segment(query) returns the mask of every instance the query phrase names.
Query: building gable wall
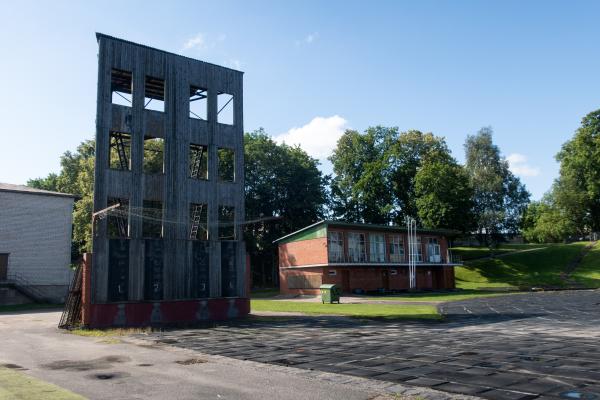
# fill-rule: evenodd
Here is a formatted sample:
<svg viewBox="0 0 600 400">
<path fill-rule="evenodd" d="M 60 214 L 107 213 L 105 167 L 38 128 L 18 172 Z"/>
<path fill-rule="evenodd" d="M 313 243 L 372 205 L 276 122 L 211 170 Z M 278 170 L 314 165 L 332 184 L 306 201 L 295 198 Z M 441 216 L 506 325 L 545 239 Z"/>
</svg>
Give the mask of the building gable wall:
<svg viewBox="0 0 600 400">
<path fill-rule="evenodd" d="M 69 267 L 71 259 L 71 243 L 73 198 L 11 192 L 0 192 L 0 253 L 9 253 L 8 270 L 9 275 L 16 273 L 33 285 L 56 285 L 61 287 L 70 283 L 72 273 Z"/>
</svg>

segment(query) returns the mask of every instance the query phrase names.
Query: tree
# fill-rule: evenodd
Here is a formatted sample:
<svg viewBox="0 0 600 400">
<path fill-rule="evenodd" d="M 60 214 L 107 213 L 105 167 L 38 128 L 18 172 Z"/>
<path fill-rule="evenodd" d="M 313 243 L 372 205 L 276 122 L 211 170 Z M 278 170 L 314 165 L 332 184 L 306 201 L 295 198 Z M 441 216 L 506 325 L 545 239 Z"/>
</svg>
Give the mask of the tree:
<svg viewBox="0 0 600 400">
<path fill-rule="evenodd" d="M 337 146 L 330 158 L 335 174 L 331 187 L 331 205 L 333 213 L 336 217 L 350 222 L 385 223 L 390 222 L 390 213 L 393 206 L 393 200 L 385 158 L 386 147 L 389 141 L 398 136 L 397 128 L 387 128 L 379 127 L 370 128 L 363 134 L 353 130 L 347 130 L 338 141 Z"/>
<path fill-rule="evenodd" d="M 331 185 L 332 209 L 335 217 L 349 221 L 372 223 L 390 223 L 403 224 L 406 216 L 418 217 L 415 192 L 415 179 L 418 169 L 427 160 L 451 161 L 450 153 L 443 138 L 418 131 L 398 132 L 398 128 L 389 128 L 378 126 L 369 128 L 362 134 L 352 130 L 347 130 L 340 139 L 330 159 L 333 164 L 335 176 Z"/>
<path fill-rule="evenodd" d="M 504 234 L 512 235 L 518 233 L 523 213 L 529 202 L 529 193 L 519 179 L 510 172 L 507 161 L 501 156 L 499 148 L 492 141 L 492 128 L 482 128 L 477 134 L 468 136 L 465 143 L 466 167 L 474 193 L 473 200 L 477 235 L 481 241 L 487 245 L 494 244 L 501 240 Z"/>
<path fill-rule="evenodd" d="M 424 133 L 414 130 L 399 134 L 398 139 L 391 143 L 387 160 L 390 170 L 390 180 L 392 184 L 392 192 L 394 196 L 394 206 L 393 221 L 397 224 L 402 224 L 407 216 L 419 219 L 419 213 L 415 188 L 415 182 L 418 171 L 424 163 L 448 163 L 452 161 L 451 154 L 443 137 L 436 136 L 431 133 Z"/>
<path fill-rule="evenodd" d="M 560 163 L 560 176 L 556 185 L 556 199 L 557 205 L 570 215 L 579 232 L 583 234 L 592 231 L 600 231 L 600 109 L 586 115 L 582 120 L 581 126 L 576 131 L 574 137 L 563 145 L 556 158 Z"/>
<path fill-rule="evenodd" d="M 32 187 L 66 193 L 74 194 L 78 196 L 74 206 L 73 217 L 72 252 L 75 255 L 91 250 L 91 217 L 93 205 L 93 183 L 95 148 L 94 140 L 88 140 L 81 143 L 74 153 L 67 151 L 60 157 L 61 170 L 59 174 L 51 173 L 45 178 L 30 179 L 26 184 Z"/>
<path fill-rule="evenodd" d="M 245 180 L 246 216 L 245 237 L 247 249 L 251 257 L 255 276 L 263 286 L 277 283 L 277 246 L 273 244 L 274 240 L 323 218 L 325 213 L 326 195 L 326 188 L 329 182 L 327 176 L 323 176 L 318 167 L 318 161 L 310 156 L 300 148 L 275 143 L 262 129 L 246 134 L 244 138 L 245 152 Z"/>
<path fill-rule="evenodd" d="M 548 193 L 539 201 L 534 201 L 529 204 L 524 214 L 522 226 L 524 238 L 528 241 L 540 243 L 557 242 L 563 241 L 572 235 L 576 234 L 576 228 L 572 221 L 564 210 L 556 204 L 555 194 L 554 190 Z"/>
<path fill-rule="evenodd" d="M 425 228 L 441 228 L 454 229 L 466 232 L 472 228 L 473 220 L 472 210 L 473 206 L 473 190 L 469 182 L 469 178 L 465 170 L 453 160 L 444 161 L 438 160 L 425 161 L 418 171 L 415 178 L 415 188 L 416 206 L 419 218 Z"/>
</svg>

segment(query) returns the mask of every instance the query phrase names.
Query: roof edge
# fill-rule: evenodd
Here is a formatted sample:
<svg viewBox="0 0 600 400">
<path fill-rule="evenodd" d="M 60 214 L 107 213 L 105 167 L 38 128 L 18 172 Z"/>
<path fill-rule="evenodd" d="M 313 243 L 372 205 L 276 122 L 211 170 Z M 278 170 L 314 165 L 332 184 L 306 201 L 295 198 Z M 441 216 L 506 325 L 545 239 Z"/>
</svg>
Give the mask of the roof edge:
<svg viewBox="0 0 600 400">
<path fill-rule="evenodd" d="M 160 49 L 150 46 L 119 38 L 113 36 L 98 32 L 95 33 L 97 42 L 100 42 L 100 39 L 108 39 L 117 41 L 133 45 L 138 46 L 151 50 L 160 52 L 171 55 L 188 59 L 196 62 L 200 62 L 211 65 L 217 67 L 227 69 L 237 73 L 244 74 L 244 72 L 239 70 L 205 61 L 200 60 L 172 52 Z"/>
<path fill-rule="evenodd" d="M 64 193 L 39 189 L 23 185 L 16 185 L 10 184 L 0 183 L 0 192 L 4 192 L 24 194 L 37 195 L 49 196 L 70 198 L 78 199 L 82 197 L 74 194 Z"/>
<path fill-rule="evenodd" d="M 290 233 L 275 240 L 271 243 L 277 243 L 285 239 L 302 232 L 317 226 L 321 224 L 325 224 L 328 222 L 325 220 L 321 220 L 317 222 L 300 229 Z"/>
<path fill-rule="evenodd" d="M 273 241 L 272 243 L 277 243 L 289 238 L 302 232 L 322 224 L 329 226 L 331 225 L 336 226 L 356 228 L 358 229 L 362 228 L 372 230 L 405 230 L 406 228 L 400 225 L 387 225 L 364 223 L 358 223 L 334 220 L 321 220 L 317 222 L 283 236 Z M 460 233 L 460 231 L 451 229 L 441 228 L 435 229 L 421 228 L 417 228 L 417 233 L 435 233 L 443 235 L 455 235 Z"/>
</svg>

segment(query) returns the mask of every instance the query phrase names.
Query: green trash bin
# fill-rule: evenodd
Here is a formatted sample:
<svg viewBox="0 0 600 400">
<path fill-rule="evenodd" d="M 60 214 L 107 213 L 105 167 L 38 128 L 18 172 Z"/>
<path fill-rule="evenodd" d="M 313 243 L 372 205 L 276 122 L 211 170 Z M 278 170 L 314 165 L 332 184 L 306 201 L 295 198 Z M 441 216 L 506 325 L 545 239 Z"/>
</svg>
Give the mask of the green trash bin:
<svg viewBox="0 0 600 400">
<path fill-rule="evenodd" d="M 320 288 L 322 303 L 336 303 L 334 302 L 340 303 L 341 289 L 338 285 L 334 284 L 321 284 Z"/>
</svg>

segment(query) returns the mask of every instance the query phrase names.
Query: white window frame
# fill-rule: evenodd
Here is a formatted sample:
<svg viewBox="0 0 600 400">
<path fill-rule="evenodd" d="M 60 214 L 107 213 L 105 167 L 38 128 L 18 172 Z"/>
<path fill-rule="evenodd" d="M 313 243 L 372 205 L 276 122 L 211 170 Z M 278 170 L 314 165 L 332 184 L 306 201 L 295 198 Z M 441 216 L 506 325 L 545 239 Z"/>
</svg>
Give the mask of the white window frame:
<svg viewBox="0 0 600 400">
<path fill-rule="evenodd" d="M 366 251 L 365 234 L 357 232 L 347 232 L 348 244 L 348 256 L 350 262 L 366 262 Z"/>
<path fill-rule="evenodd" d="M 390 235 L 390 244 L 389 242 L 390 253 L 389 257 L 391 262 L 400 262 L 398 263 L 404 262 L 405 256 L 403 238 L 401 235 Z"/>
<path fill-rule="evenodd" d="M 369 234 L 369 242 L 370 258 L 370 262 L 385 262 L 386 255 L 385 236 L 384 234 L 374 233 L 376 234 Z"/>
<path fill-rule="evenodd" d="M 427 250 L 427 254 L 429 261 L 433 263 L 437 263 L 441 262 L 441 248 L 438 239 L 435 237 L 429 237 L 428 239 Z"/>
<path fill-rule="evenodd" d="M 423 262 L 423 255 L 422 240 L 421 236 L 417 236 L 417 246 L 416 262 L 421 263 Z"/>
<path fill-rule="evenodd" d="M 328 256 L 329 262 L 343 262 L 344 254 L 343 232 L 334 231 L 328 231 Z"/>
</svg>

